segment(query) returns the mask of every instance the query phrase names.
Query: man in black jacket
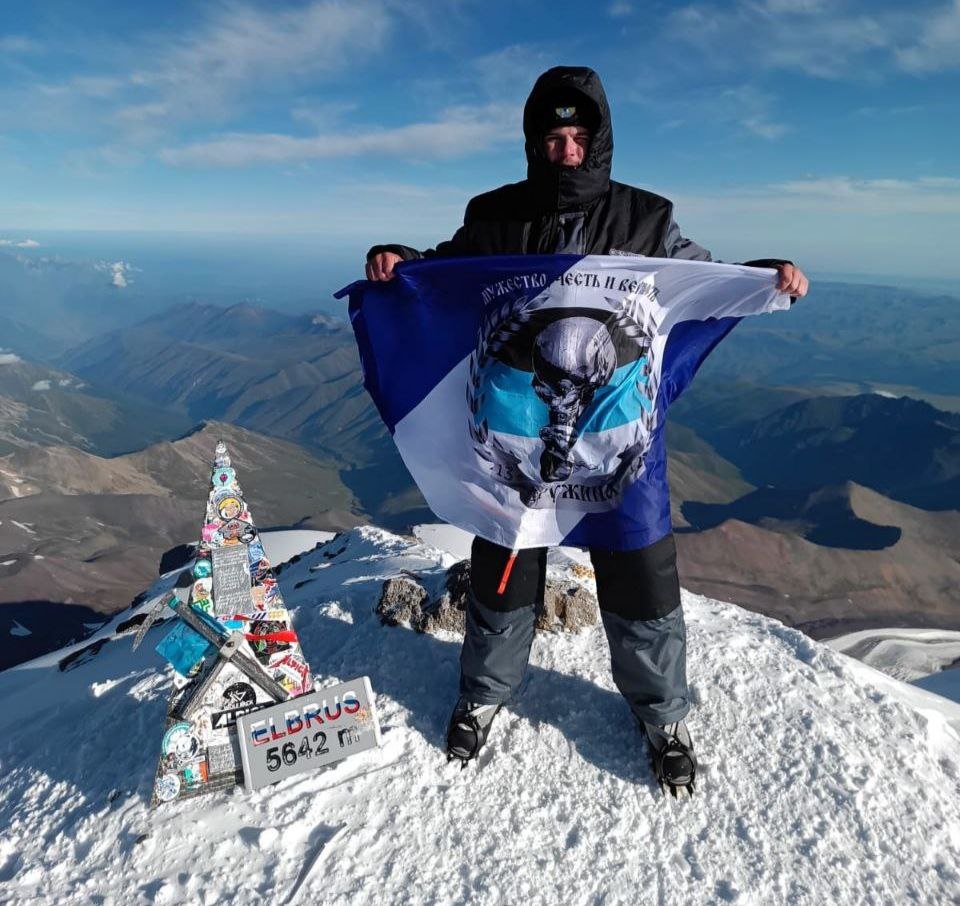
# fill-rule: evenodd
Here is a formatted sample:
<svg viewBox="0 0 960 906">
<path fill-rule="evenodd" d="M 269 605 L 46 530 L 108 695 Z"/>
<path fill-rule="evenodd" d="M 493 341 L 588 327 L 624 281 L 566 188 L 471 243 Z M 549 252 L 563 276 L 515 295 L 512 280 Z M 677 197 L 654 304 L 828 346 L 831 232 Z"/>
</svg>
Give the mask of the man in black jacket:
<svg viewBox="0 0 960 906">
<path fill-rule="evenodd" d="M 610 180 L 613 142 L 609 108 L 598 75 L 587 68 L 555 67 L 539 77 L 525 106 L 524 121 L 528 178 L 473 198 L 467 206 L 463 225 L 450 240 L 423 252 L 401 245 L 375 245 L 367 255 L 367 279 L 389 280 L 398 261 L 420 258 L 508 254 L 624 254 L 711 261 L 710 253 L 680 234 L 669 199 Z M 647 547 L 634 550 L 591 550 L 601 614 L 610 646 L 613 679 L 648 735 L 659 777 L 673 788 L 692 787 L 696 764 L 684 718 L 690 708 L 686 677 L 686 640 L 673 535 L 669 534 Z M 542 602 L 545 582 L 546 549 L 520 550 L 504 590 L 501 582 L 511 551 L 477 537 L 472 546 L 471 591 L 461 663 L 460 696 L 448 729 L 448 754 L 465 762 L 475 757 L 485 742 L 494 715 L 520 685 L 532 644 L 535 607 Z M 770 259 L 746 263 L 780 270 L 779 290 L 798 296 L 806 294 L 807 280 L 797 267 L 786 261 Z"/>
</svg>

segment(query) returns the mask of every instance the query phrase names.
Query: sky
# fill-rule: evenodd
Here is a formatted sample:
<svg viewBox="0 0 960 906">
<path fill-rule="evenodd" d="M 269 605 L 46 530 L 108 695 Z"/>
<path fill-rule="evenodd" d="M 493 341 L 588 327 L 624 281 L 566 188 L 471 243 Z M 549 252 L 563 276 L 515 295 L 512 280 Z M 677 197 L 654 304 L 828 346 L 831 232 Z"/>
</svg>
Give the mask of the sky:
<svg viewBox="0 0 960 906">
<path fill-rule="evenodd" d="M 320 0 L 316 2 L 48 2 L 27 4 L 0 2 L 0 242 L 43 242 L 44 231 L 163 231 L 167 233 L 298 237 L 319 255 L 362 258 L 369 244 L 393 241 L 426 247 L 453 234 L 470 196 L 525 176 L 521 122 L 522 105 L 537 74 L 554 65 L 588 65 L 601 73 L 613 111 L 615 179 L 668 195 L 684 232 L 725 260 L 786 256 L 812 272 L 914 275 L 949 281 L 960 274 L 955 244 L 960 228 L 960 0 L 922 0 L 910 5 L 856 0 L 734 0 L 726 3 L 602 2 L 598 4 L 443 0 Z"/>
</svg>

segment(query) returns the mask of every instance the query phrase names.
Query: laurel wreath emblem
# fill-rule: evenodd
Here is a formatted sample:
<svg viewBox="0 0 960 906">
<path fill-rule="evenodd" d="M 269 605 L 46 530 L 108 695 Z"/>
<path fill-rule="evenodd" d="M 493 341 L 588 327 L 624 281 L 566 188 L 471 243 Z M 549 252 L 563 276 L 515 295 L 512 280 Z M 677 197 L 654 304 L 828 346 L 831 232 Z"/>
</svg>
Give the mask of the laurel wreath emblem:
<svg viewBox="0 0 960 906">
<path fill-rule="evenodd" d="M 477 419 L 485 400 L 484 380 L 488 367 L 500 351 L 509 346 L 515 337 L 522 332 L 538 309 L 545 307 L 542 300 L 525 296 L 492 308 L 484 316 L 478 330 L 477 344 L 469 360 L 466 392 L 468 430 L 478 457 L 489 463 L 496 480 L 518 492 L 524 505 L 531 506 L 537 501 L 545 485 L 541 480 L 532 478 L 522 471 L 520 457 L 504 446 L 497 437 L 491 438 L 487 419 Z M 609 486 L 616 499 L 642 473 L 657 419 L 655 402 L 659 388 L 659 376 L 652 363 L 652 332 L 632 316 L 627 307 L 630 297 L 620 300 L 607 299 L 618 306 L 605 324 L 611 335 L 621 334 L 644 348 L 647 358 L 641 379 L 637 381 L 637 390 L 646 401 L 636 422 L 632 440 L 619 454 L 620 463 L 613 475 L 604 476 L 600 483 Z"/>
</svg>

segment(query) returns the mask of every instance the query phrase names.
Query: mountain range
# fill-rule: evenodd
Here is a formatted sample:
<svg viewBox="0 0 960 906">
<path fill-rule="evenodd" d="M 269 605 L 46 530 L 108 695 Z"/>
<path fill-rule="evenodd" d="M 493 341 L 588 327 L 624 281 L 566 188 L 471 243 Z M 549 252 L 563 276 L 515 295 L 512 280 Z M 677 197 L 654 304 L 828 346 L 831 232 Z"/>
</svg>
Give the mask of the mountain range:
<svg viewBox="0 0 960 906">
<path fill-rule="evenodd" d="M 179 440 L 162 442 L 128 455 L 104 458 L 65 446 L 35 446 L 18 450 L 0 460 L 0 627 L 0 669 L 89 633 L 86 627 L 127 606 L 148 575 L 155 574 L 164 551 L 198 539 L 211 452 L 219 439 L 225 440 L 242 472 L 245 492 L 260 503 L 253 515 L 263 527 L 291 525 L 336 530 L 362 522 L 354 496 L 339 480 L 337 469 L 289 442 L 258 435 L 235 426 L 210 421 Z M 46 617 L 29 637 L 7 633 L 18 624 L 35 625 L 38 607 Z"/>
<path fill-rule="evenodd" d="M 157 440 L 174 437 L 188 430 L 192 424 L 187 417 L 164 406 L 155 406 L 117 391 L 105 392 L 99 391 L 74 374 L 25 359 L 14 353 L 0 353 L 0 456 L 35 445 L 43 446 L 61 444 L 105 455 L 112 455 L 137 449 Z"/>
<path fill-rule="evenodd" d="M 389 516 L 389 495 L 409 491 L 410 481 L 360 381 L 359 361 L 352 332 L 345 323 L 322 315 L 293 316 L 241 303 L 226 309 L 199 303 L 181 305 L 131 328 L 113 331 L 83 344 L 62 358 L 63 367 L 100 387 L 125 387 L 149 404 L 164 407 L 195 420 L 215 419 L 294 441 L 340 464 L 344 479 L 369 513 Z"/>
<path fill-rule="evenodd" d="M 673 521 L 680 535 L 681 569 L 688 585 L 719 597 L 741 595 L 743 602 L 819 634 L 909 618 L 916 625 L 960 626 L 955 564 L 958 551 L 949 516 L 957 504 L 960 448 L 957 413 L 887 391 L 850 393 L 873 387 L 846 352 L 851 345 L 885 356 L 888 333 L 863 330 L 864 306 L 875 296 L 880 324 L 899 333 L 902 361 L 948 355 L 957 332 L 945 316 L 953 301 L 890 290 L 827 285 L 822 298 L 801 300 L 784 319 L 747 319 L 708 360 L 690 391 L 671 408 L 667 429 Z M 317 479 L 333 496 L 277 515 L 285 523 L 316 515 L 322 528 L 368 519 L 396 530 L 433 520 L 362 387 L 355 344 L 347 323 L 321 314 L 290 315 L 246 303 L 222 307 L 192 301 L 135 324 L 101 331 L 45 365 L 8 352 L 0 365 L 0 518 L 10 517 L 0 543 L 24 574 L 4 600 L 63 601 L 105 609 L 123 606 L 135 592 L 137 575 L 155 566 L 157 550 L 194 539 L 197 526 L 169 500 L 156 508 L 159 529 L 133 527 L 136 496 L 146 494 L 140 460 L 115 455 L 182 434 L 199 420 L 220 421 L 250 430 L 250 462 L 264 454 L 282 468 L 288 456 L 314 458 Z M 17 523 L 60 537 L 81 539 L 63 569 L 19 556 L 33 553 Z M 950 405 L 950 378 L 938 385 L 935 370 L 918 366 L 898 372 L 897 380 L 923 380 L 922 394 Z M 191 465 L 174 475 L 160 470 L 159 484 L 192 496 L 197 480 Z M 104 528 L 109 526 L 108 558 L 87 543 Z M 818 367 L 801 372 L 789 362 L 800 349 Z M 909 319 L 918 307 L 938 325 L 936 331 Z M 280 449 L 267 436 L 296 443 Z M 793 373 L 796 384 L 771 383 Z M 818 316 L 831 331 L 815 332 Z M 69 593 L 75 567 L 76 595 Z"/>
</svg>

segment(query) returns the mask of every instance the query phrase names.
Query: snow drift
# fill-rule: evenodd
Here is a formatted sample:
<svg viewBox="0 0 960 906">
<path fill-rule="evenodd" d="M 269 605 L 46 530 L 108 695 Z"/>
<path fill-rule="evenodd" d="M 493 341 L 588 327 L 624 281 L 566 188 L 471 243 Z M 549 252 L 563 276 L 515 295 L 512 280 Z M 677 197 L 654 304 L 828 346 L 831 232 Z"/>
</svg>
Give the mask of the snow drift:
<svg viewBox="0 0 960 906">
<path fill-rule="evenodd" d="M 278 578 L 318 680 L 369 674 L 377 697 L 384 747 L 252 795 L 240 790 L 150 812 L 147 808 L 171 676 L 150 643 L 131 653 L 131 632 L 117 633 L 132 614 L 121 614 L 88 641 L 0 674 L 0 885 L 4 902 L 70 903 L 367 902 L 390 903 L 724 902 L 763 903 L 951 902 L 960 896 L 960 706 L 883 676 L 773 620 L 712 600 L 683 593 L 689 631 L 689 668 L 698 703 L 690 719 L 703 776 L 693 801 L 662 798 L 645 757 L 644 744 L 610 678 L 606 642 L 599 627 L 577 635 L 538 635 L 522 695 L 500 715 L 481 759 L 464 772 L 447 765 L 441 750 L 446 720 L 457 690 L 459 639 L 380 625 L 374 611 L 383 581 L 407 569 L 425 582 L 438 582 L 455 557 L 427 544 L 366 527 L 336 537 L 286 565 Z M 590 582 L 561 555 L 551 565 L 574 581 Z M 146 610 L 175 577 L 169 574 L 152 588 L 139 607 Z M 65 673 L 57 664 L 72 655 Z"/>
</svg>

